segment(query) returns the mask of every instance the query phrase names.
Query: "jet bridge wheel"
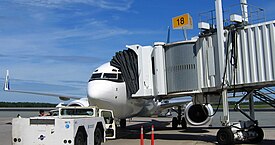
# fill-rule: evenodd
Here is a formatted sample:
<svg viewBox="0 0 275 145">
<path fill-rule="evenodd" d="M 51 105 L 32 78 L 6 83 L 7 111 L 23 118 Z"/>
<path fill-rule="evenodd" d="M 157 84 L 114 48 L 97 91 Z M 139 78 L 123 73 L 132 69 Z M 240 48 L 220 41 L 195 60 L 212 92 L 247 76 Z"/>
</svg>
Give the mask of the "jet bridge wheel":
<svg viewBox="0 0 275 145">
<path fill-rule="evenodd" d="M 234 135 L 230 127 L 227 127 L 219 129 L 219 131 L 217 133 L 217 140 L 219 145 L 234 145 Z"/>
<path fill-rule="evenodd" d="M 264 136 L 264 133 L 261 127 L 256 126 L 251 130 L 254 131 L 257 135 L 255 138 L 251 139 L 249 139 L 250 142 L 255 144 L 259 143 L 263 140 Z"/>
</svg>

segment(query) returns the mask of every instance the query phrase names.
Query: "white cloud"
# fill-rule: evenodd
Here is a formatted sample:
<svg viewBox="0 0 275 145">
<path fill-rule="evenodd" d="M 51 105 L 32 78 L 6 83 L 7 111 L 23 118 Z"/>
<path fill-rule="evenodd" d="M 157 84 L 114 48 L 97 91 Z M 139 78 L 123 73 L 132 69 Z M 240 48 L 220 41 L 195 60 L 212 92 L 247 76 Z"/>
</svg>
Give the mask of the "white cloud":
<svg viewBox="0 0 275 145">
<path fill-rule="evenodd" d="M 102 7 L 100 8 L 113 9 L 123 11 L 130 9 L 133 2 L 133 0 L 115 0 L 117 1 L 111 0 L 94 0 L 97 1 L 98 6 Z"/>
<path fill-rule="evenodd" d="M 74 90 L 65 92 L 73 93 L 80 92 L 85 94 L 86 84 L 82 85 L 72 83 L 72 82 L 81 81 L 87 82 L 92 72 L 95 68 L 111 59 L 117 49 L 121 50 L 125 45 L 144 38 L 143 36 L 149 37 L 153 34 L 161 33 L 159 31 L 149 30 L 145 30 L 142 28 L 132 28 L 121 24 L 123 20 L 119 21 L 120 13 L 130 9 L 132 4 L 133 0 L 118 0 L 114 1 L 110 0 L 25 0 L 8 0 L 0 4 L 1 17 L 0 22 L 0 42 L 1 46 L 0 59 L 1 71 L 9 69 L 13 78 L 24 80 L 29 80 L 33 82 L 45 83 L 49 85 L 54 84 L 57 90 L 61 86 L 73 86 L 81 91 Z M 91 6 L 101 8 L 105 10 L 115 10 L 119 11 L 118 13 L 93 9 Z M 109 17 L 110 13 L 115 15 Z M 44 87 L 40 85 L 41 91 Z M 114 21 L 111 17 L 116 17 Z M 24 85 L 20 84 L 23 89 Z"/>
<path fill-rule="evenodd" d="M 116 10 L 121 11 L 125 11 L 131 8 L 131 6 L 133 2 L 133 0 L 13 0 L 16 2 L 22 4 L 26 4 L 36 6 L 46 7 L 51 8 L 64 8 L 64 5 L 77 4 L 77 3 L 79 4 L 90 5 L 88 6 L 98 7 L 104 9 Z"/>
</svg>

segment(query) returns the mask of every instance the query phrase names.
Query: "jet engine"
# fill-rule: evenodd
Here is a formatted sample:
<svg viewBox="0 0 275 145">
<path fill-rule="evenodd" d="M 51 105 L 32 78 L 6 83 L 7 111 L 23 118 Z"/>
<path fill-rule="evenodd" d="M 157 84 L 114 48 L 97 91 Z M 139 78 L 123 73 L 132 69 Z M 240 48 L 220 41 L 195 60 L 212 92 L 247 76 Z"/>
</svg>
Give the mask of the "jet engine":
<svg viewBox="0 0 275 145">
<path fill-rule="evenodd" d="M 185 118 L 188 123 L 189 124 L 195 126 L 209 126 L 212 121 L 212 117 L 213 118 L 211 115 L 213 114 L 213 109 L 211 105 L 209 104 L 195 104 L 192 102 L 191 102 L 186 106 L 185 111 Z"/>
<path fill-rule="evenodd" d="M 69 102 L 67 106 L 75 106 L 88 107 L 89 105 L 88 98 L 80 98 L 82 99 L 71 101 L 70 104 Z"/>
</svg>

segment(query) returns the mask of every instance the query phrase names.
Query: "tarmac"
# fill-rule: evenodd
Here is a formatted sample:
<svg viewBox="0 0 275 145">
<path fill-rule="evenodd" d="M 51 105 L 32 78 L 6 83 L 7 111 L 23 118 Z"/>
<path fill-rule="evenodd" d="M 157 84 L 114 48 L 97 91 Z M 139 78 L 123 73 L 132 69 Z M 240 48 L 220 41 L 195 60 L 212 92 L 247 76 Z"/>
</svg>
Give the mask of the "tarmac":
<svg viewBox="0 0 275 145">
<path fill-rule="evenodd" d="M 154 125 L 154 139 L 155 137 L 154 144 L 157 145 L 210 145 L 214 145 L 218 144 L 216 140 L 216 135 L 220 127 L 216 127 L 194 128 L 190 127 L 186 129 L 181 129 L 173 130 L 171 124 L 171 118 L 146 118 L 136 117 L 126 123 L 128 124 L 126 129 L 118 129 L 118 135 L 116 140 L 109 140 L 102 145 L 140 145 L 140 127 L 143 126 L 144 130 L 145 145 L 151 145 L 151 126 Z M 265 133 L 264 140 L 258 145 L 275 145 L 275 127 L 271 126 L 264 126 L 263 129 Z M 250 145 L 247 142 L 246 145 Z M 243 144 L 241 143 L 235 143 L 238 144 Z"/>
<path fill-rule="evenodd" d="M 195 128 L 181 129 L 173 130 L 171 126 L 171 118 L 169 117 L 147 118 L 149 117 L 136 117 L 127 121 L 127 129 L 122 129 L 118 128 L 117 133 L 117 139 L 113 140 L 109 140 L 101 145 L 140 145 L 140 127 L 143 126 L 144 130 L 144 139 L 145 145 L 151 144 L 151 125 L 154 125 L 154 139 L 155 137 L 154 144 L 157 145 L 165 145 L 169 144 L 174 145 L 213 145 L 217 144 L 216 139 L 216 134 L 220 126 L 216 125 L 219 122 L 217 118 L 214 118 L 212 127 L 202 128 Z M 11 145 L 11 137 L 12 133 L 11 131 L 12 127 L 11 123 L 12 117 L 0 117 L 0 145 Z M 268 125 L 262 125 L 264 130 L 265 134 L 264 140 L 259 145 L 275 145 L 275 121 L 271 118 Z M 274 116 L 274 113 L 268 113 L 270 114 Z M 264 115 L 268 118 L 270 117 Z M 266 118 L 262 120 L 267 120 Z"/>
</svg>

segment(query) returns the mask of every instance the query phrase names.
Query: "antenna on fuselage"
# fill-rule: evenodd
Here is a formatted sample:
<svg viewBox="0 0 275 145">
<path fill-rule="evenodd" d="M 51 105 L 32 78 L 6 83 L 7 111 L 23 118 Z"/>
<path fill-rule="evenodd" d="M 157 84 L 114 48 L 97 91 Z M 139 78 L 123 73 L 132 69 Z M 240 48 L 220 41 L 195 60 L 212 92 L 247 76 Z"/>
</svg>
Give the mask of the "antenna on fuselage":
<svg viewBox="0 0 275 145">
<path fill-rule="evenodd" d="M 170 26 L 168 26 L 167 33 L 167 43 L 170 43 Z"/>
</svg>

